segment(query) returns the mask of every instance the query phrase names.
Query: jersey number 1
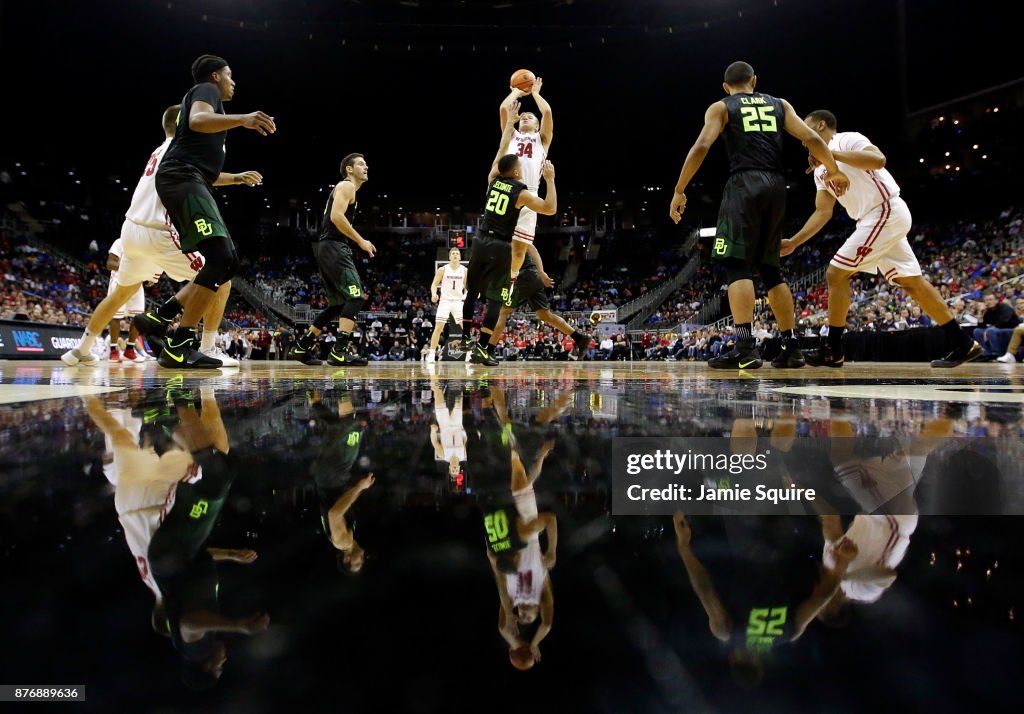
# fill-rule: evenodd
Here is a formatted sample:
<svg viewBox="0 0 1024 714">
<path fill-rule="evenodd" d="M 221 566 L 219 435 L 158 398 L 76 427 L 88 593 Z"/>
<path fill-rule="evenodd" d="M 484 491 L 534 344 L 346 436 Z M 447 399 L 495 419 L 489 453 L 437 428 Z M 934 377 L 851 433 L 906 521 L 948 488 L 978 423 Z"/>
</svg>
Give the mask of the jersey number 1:
<svg viewBox="0 0 1024 714">
<path fill-rule="evenodd" d="M 740 110 L 743 117 L 743 126 L 744 132 L 777 132 L 777 122 L 774 113 L 774 107 L 770 106 L 762 106 L 760 107 L 741 107 Z"/>
<path fill-rule="evenodd" d="M 509 201 L 509 195 L 493 189 L 490 193 L 489 199 L 486 205 L 486 211 L 495 213 L 500 216 L 506 213 Z"/>
</svg>

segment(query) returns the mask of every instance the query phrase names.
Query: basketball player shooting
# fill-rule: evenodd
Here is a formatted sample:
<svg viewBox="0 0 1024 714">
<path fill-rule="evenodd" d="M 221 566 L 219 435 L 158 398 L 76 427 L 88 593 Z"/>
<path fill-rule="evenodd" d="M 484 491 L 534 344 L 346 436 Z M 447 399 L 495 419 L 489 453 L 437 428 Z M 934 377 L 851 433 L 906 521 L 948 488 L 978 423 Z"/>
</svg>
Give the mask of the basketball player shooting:
<svg viewBox="0 0 1024 714">
<path fill-rule="evenodd" d="M 525 112 L 519 115 L 519 124 L 507 144 L 503 145 L 500 155 L 513 154 L 520 158 L 522 179 L 531 193 L 538 193 L 543 164 L 548 154 L 553 135 L 553 118 L 550 104 L 541 96 L 542 78 L 536 76 L 528 93 L 514 86 L 499 108 L 500 124 L 503 128 L 511 104 L 527 93 L 533 96 L 541 116 L 539 120 L 533 112 Z M 520 213 L 513 237 L 510 279 L 511 285 L 510 292 L 514 291 L 517 278 L 530 245 L 534 242 L 538 213 L 525 206 Z M 492 166 L 488 181 L 492 181 L 498 174 L 497 160 Z"/>
</svg>

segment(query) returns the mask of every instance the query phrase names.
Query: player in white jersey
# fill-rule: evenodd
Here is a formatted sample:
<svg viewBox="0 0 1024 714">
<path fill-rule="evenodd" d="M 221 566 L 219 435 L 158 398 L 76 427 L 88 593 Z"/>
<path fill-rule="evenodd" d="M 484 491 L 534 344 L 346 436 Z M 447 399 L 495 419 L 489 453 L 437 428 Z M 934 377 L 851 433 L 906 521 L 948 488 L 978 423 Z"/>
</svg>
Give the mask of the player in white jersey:
<svg viewBox="0 0 1024 714">
<path fill-rule="evenodd" d="M 821 230 L 830 220 L 837 200 L 857 223 L 855 231 L 832 259 L 826 273 L 829 288 L 828 311 L 829 334 L 822 349 L 807 354 L 807 364 L 814 366 L 842 367 L 844 358 L 842 338 L 851 301 L 850 280 L 858 272 L 881 273 L 888 281 L 904 289 L 945 332 L 952 346 L 951 352 L 943 358 L 932 361 L 932 367 L 951 368 L 982 356 L 982 348 L 963 332 L 939 293 L 924 276 L 907 238 L 912 222 L 909 209 L 899 194 L 899 187 L 885 168 L 886 158 L 864 135 L 854 132 L 837 133 L 837 118 L 828 110 L 816 110 L 807 116 L 804 122 L 827 142 L 840 168 L 850 179 L 849 189 L 841 196 L 824 181 L 825 169 L 811 158 L 811 169 L 817 189 L 814 213 L 794 237 L 782 241 L 781 256 L 787 256 Z"/>
<path fill-rule="evenodd" d="M 162 119 L 165 140 L 151 155 L 136 187 L 122 226 L 120 238 L 124 247 L 124 254 L 119 263 L 116 289 L 108 293 L 107 297 L 96 306 L 78 347 L 66 352 L 61 358 L 68 366 L 97 364 L 98 360 L 90 354 L 93 343 L 114 316 L 139 290 L 143 282 L 163 272 L 176 281 L 191 281 L 204 265 L 203 257 L 198 253 L 184 254 L 180 252 L 178 237 L 156 192 L 154 177 L 160 162 L 173 138 L 180 106 L 174 105 L 165 110 Z M 238 362 L 218 352 L 214 343 L 230 290 L 230 283 L 224 284 L 204 316 L 204 324 L 211 327 L 205 330 L 200 351 L 222 361 L 222 366 L 237 366 Z M 256 171 L 239 174 L 222 174 L 223 185 L 236 184 L 257 185 L 263 179 Z M 168 303 L 177 303 L 173 297 Z"/>
<path fill-rule="evenodd" d="M 541 96 L 542 78 L 536 77 L 530 93 L 533 97 L 541 114 L 540 120 L 531 112 L 521 113 L 517 130 L 513 132 L 511 139 L 498 156 L 513 154 L 519 157 L 523 182 L 531 193 L 538 194 L 543 165 L 548 155 L 553 136 L 553 118 L 550 104 Z M 511 282 L 511 291 L 514 291 L 516 279 L 525 259 L 528 247 L 534 240 L 538 213 L 529 208 L 522 207 L 512 241 Z M 524 93 L 520 90 L 513 88 L 500 106 L 499 111 L 501 128 L 505 126 L 506 117 L 510 108 Z M 498 174 L 496 160 L 487 181 L 492 181 Z"/>
<path fill-rule="evenodd" d="M 449 263 L 439 268 L 436 272 L 430 287 L 431 301 L 438 305 L 434 328 L 430 341 L 430 351 L 427 356 L 427 362 L 434 362 L 440 337 L 450 317 L 454 320 L 458 329 L 452 333 L 461 336 L 461 327 L 463 320 L 463 306 L 466 299 L 466 282 L 467 268 L 461 264 L 461 251 L 457 248 L 452 248 L 449 252 Z"/>
<path fill-rule="evenodd" d="M 110 323 L 110 332 L 111 340 L 109 358 L 111 362 L 122 362 L 117 342 L 121 332 L 121 320 L 127 317 L 131 318 L 145 311 L 145 298 L 143 286 L 139 285 L 137 290 L 122 307 L 118 309 Z M 118 273 L 121 261 L 124 255 L 124 241 L 119 237 L 108 250 L 107 269 L 111 271 L 108 287 L 107 296 L 112 293 L 118 288 Z M 129 330 L 129 334 L 124 353 L 124 360 L 130 362 L 145 362 L 145 356 L 136 353 L 135 341 L 139 334 L 133 323 Z M 161 276 L 157 273 L 149 280 L 156 281 Z"/>
<path fill-rule="evenodd" d="M 448 463 L 449 477 L 457 477 L 462 470 L 462 466 L 467 460 L 466 446 L 468 438 L 463 422 L 463 396 L 461 391 L 456 391 L 453 408 L 449 409 L 443 392 L 435 375 L 431 377 L 431 389 L 433 397 L 436 423 L 431 425 L 430 438 L 435 454 L 435 460 Z"/>
</svg>

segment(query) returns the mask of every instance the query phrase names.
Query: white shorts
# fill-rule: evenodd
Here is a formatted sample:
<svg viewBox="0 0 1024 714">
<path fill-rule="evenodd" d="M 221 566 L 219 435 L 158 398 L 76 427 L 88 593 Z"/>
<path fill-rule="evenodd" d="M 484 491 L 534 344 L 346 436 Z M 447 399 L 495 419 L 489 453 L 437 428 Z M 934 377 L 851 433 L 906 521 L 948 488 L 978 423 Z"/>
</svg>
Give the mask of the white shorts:
<svg viewBox="0 0 1024 714">
<path fill-rule="evenodd" d="M 531 486 L 521 490 L 512 492 L 518 513 L 524 522 L 529 522 L 534 520 L 538 517 L 539 511 L 534 490 Z"/>
<path fill-rule="evenodd" d="M 200 253 L 183 254 L 180 250 L 176 233 L 172 231 L 150 228 L 125 219 L 121 232 L 124 248 L 117 280 L 119 285 L 128 286 L 150 280 L 158 279 L 161 273 L 165 273 L 174 281 L 191 281 L 203 266 L 204 260 Z"/>
<path fill-rule="evenodd" d="M 859 220 L 854 232 L 831 260 L 830 264 L 843 270 L 873 273 L 880 272 L 890 283 L 895 278 L 923 275 L 919 263 L 907 239 L 913 221 L 908 206 L 898 197 L 877 207 Z"/>
<path fill-rule="evenodd" d="M 513 236 L 513 240 L 529 244 L 533 244 L 537 221 L 537 214 L 531 209 L 524 207 L 520 211 L 519 218 Z"/>
<path fill-rule="evenodd" d="M 145 311 L 145 299 L 143 286 L 140 284 L 137 290 L 118 310 L 114 315 L 114 319 L 122 319 L 128 316 L 132 316 L 140 314 Z M 108 287 L 108 297 L 119 286 L 118 277 L 119 271 L 112 271 L 111 274 Z"/>
<path fill-rule="evenodd" d="M 448 320 L 449 315 L 452 315 L 456 321 L 462 320 L 463 314 L 464 301 L 442 299 L 438 303 L 435 325 L 441 325 Z"/>
</svg>

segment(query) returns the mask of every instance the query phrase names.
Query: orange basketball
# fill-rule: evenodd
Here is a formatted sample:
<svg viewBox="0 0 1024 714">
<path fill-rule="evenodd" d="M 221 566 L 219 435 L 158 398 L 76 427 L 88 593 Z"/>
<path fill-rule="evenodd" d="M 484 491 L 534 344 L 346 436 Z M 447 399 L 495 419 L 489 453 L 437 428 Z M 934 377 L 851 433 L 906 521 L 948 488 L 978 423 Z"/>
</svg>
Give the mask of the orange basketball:
<svg viewBox="0 0 1024 714">
<path fill-rule="evenodd" d="M 509 656 L 511 664 L 518 670 L 523 671 L 529 670 L 534 666 L 535 662 L 529 645 L 509 649 Z"/>
<path fill-rule="evenodd" d="M 525 93 L 529 93 L 532 89 L 535 78 L 534 73 L 527 69 L 519 69 L 510 77 L 510 87 L 517 89 Z"/>
</svg>

